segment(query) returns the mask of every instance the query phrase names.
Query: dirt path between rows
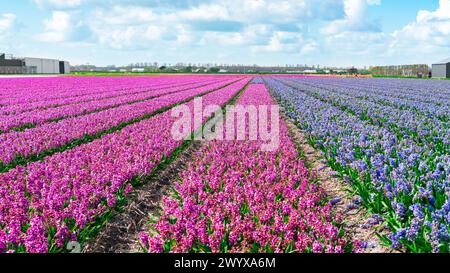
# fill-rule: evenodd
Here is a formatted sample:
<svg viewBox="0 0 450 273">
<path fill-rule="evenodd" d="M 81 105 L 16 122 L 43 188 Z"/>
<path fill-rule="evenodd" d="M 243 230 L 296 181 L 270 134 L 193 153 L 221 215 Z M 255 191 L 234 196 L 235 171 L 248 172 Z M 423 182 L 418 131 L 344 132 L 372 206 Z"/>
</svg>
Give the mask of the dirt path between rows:
<svg viewBox="0 0 450 273">
<path fill-rule="evenodd" d="M 141 251 L 138 241 L 140 232 L 144 230 L 148 223 L 149 215 L 158 215 L 160 208 L 162 198 L 166 192 L 170 185 L 174 183 L 178 177 L 179 173 L 185 169 L 192 156 L 203 144 L 199 141 L 194 141 L 183 151 L 178 155 L 175 160 L 159 171 L 149 180 L 143 185 L 135 188 L 130 195 L 127 203 L 121 212 L 116 214 L 104 227 L 94 240 L 88 242 L 83 248 L 83 253 L 133 253 Z"/>
<path fill-rule="evenodd" d="M 326 161 L 319 151 L 309 145 L 303 132 L 294 124 L 292 120 L 283 113 L 283 108 L 280 106 L 280 115 L 284 120 L 288 126 L 290 137 L 300 148 L 304 157 L 303 159 L 311 170 L 316 173 L 318 182 L 324 190 L 330 200 L 333 200 L 333 211 L 341 217 L 343 228 L 348 238 L 362 242 L 366 242 L 367 246 L 363 251 L 367 253 L 380 253 L 393 252 L 393 250 L 382 245 L 380 239 L 376 236 L 377 230 L 381 227 L 369 224 L 369 222 L 374 220 L 370 218 L 367 212 L 364 208 L 354 208 L 354 199 L 350 192 L 346 189 L 345 182 L 339 177 L 337 173 L 328 166 Z"/>
</svg>

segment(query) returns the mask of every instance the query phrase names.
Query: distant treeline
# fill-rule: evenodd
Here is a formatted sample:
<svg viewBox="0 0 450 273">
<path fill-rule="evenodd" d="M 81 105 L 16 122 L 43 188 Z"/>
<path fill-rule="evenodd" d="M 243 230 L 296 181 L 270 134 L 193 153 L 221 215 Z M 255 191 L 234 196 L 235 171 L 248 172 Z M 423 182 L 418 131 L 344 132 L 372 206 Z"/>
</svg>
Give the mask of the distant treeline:
<svg viewBox="0 0 450 273">
<path fill-rule="evenodd" d="M 430 67 L 426 64 L 417 64 L 413 65 L 407 65 L 385 66 L 377 66 L 369 68 L 373 76 L 390 76 L 413 77 L 425 77 L 429 76 L 430 71 Z"/>
</svg>

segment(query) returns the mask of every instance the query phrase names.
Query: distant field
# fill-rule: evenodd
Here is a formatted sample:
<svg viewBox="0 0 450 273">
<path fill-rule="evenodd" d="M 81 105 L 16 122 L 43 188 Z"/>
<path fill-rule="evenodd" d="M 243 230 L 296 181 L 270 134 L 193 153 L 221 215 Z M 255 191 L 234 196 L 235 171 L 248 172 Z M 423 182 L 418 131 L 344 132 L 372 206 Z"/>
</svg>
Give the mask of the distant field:
<svg viewBox="0 0 450 273">
<path fill-rule="evenodd" d="M 258 76 L 265 77 L 273 75 L 288 76 L 299 77 L 303 76 L 308 77 L 336 77 L 340 78 L 355 77 L 362 78 L 373 77 L 370 75 L 352 75 L 318 74 L 309 73 L 304 74 L 284 73 L 233 73 L 229 72 L 225 73 L 211 73 L 207 72 L 203 73 L 164 73 L 144 72 L 140 73 L 122 72 L 74 72 L 69 75 L 74 76 L 163 76 L 190 75 L 194 76 L 211 75 L 218 75 L 216 76 L 225 75 L 239 75 Z"/>
</svg>

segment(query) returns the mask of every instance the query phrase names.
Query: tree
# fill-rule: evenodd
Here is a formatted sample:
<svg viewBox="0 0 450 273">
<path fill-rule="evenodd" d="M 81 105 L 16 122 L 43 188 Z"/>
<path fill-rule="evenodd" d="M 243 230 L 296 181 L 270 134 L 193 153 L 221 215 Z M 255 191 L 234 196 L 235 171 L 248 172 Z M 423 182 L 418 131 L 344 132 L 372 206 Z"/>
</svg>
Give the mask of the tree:
<svg viewBox="0 0 450 273">
<path fill-rule="evenodd" d="M 213 67 L 209 68 L 208 72 L 213 73 L 217 73 L 221 70 L 220 69 L 216 67 Z"/>
<path fill-rule="evenodd" d="M 348 69 L 348 73 L 351 74 L 358 74 L 358 70 L 356 68 L 352 67 L 353 68 Z"/>
</svg>

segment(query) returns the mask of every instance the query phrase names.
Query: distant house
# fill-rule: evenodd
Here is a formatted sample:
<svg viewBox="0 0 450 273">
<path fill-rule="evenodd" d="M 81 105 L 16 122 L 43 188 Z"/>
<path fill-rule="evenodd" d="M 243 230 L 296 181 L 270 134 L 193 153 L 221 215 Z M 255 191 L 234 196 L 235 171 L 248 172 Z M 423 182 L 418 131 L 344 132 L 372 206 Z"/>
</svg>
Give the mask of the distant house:
<svg viewBox="0 0 450 273">
<path fill-rule="evenodd" d="M 450 58 L 449 58 L 437 63 L 436 63 L 432 65 L 432 77 L 437 78 L 450 78 Z"/>
<path fill-rule="evenodd" d="M 304 70 L 303 73 L 312 74 L 317 73 L 317 70 L 307 69 L 308 70 Z"/>
<path fill-rule="evenodd" d="M 132 68 L 132 72 L 135 73 L 140 73 L 145 72 L 145 69 L 143 68 Z"/>
</svg>

